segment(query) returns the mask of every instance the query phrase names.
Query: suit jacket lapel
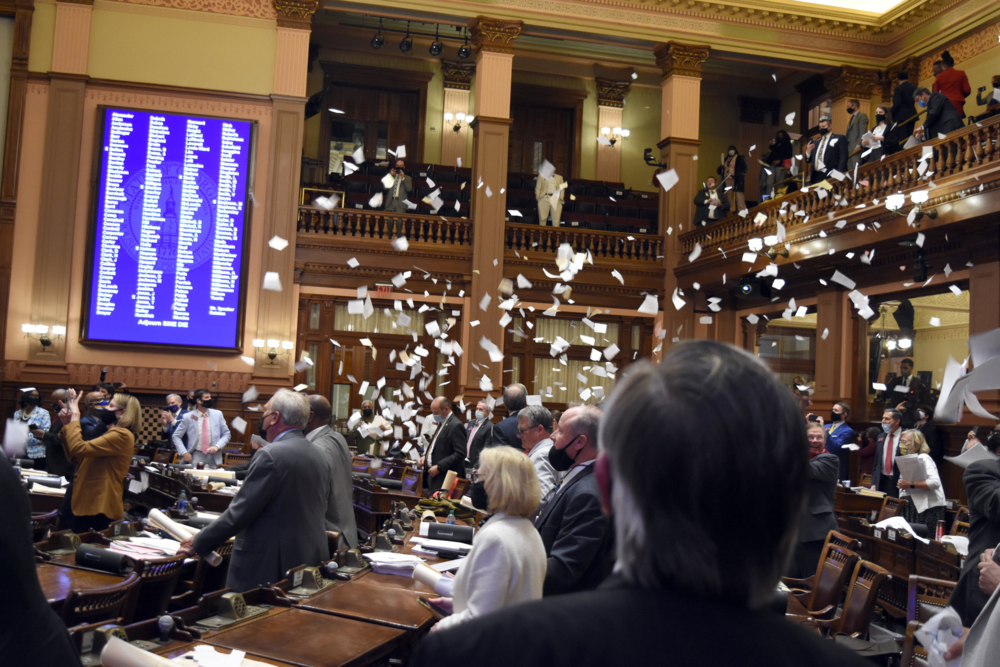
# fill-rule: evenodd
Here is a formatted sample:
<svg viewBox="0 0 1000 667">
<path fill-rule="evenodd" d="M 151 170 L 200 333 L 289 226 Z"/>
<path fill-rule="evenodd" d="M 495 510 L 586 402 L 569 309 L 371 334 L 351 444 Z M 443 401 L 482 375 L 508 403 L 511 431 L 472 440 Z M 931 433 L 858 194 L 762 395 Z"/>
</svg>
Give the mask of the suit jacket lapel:
<svg viewBox="0 0 1000 667">
<path fill-rule="evenodd" d="M 593 473 L 594 468 L 593 464 L 587 466 L 569 482 L 561 487 L 558 491 L 543 508 L 541 513 L 535 523 L 536 526 L 543 525 L 545 521 L 559 500 L 564 496 L 568 489 L 585 477 Z"/>
</svg>

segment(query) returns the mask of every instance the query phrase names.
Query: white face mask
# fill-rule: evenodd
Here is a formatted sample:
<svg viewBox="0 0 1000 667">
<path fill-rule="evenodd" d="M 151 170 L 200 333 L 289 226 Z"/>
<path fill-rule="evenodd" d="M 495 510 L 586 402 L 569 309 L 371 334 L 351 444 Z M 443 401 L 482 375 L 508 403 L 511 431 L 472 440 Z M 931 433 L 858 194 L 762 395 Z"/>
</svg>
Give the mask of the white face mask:
<svg viewBox="0 0 1000 667">
<path fill-rule="evenodd" d="M 481 411 L 477 411 L 475 414 L 477 421 L 483 421 L 486 417 L 485 413 Z"/>
</svg>

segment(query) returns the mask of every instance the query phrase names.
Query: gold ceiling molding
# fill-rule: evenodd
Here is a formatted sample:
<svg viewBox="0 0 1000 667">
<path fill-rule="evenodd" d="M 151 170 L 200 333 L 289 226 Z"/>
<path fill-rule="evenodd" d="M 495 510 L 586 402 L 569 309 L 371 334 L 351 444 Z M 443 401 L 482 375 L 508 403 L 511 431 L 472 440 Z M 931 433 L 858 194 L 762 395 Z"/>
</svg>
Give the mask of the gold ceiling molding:
<svg viewBox="0 0 1000 667">
<path fill-rule="evenodd" d="M 279 27 L 310 30 L 312 17 L 319 7 L 319 0 L 273 0 L 273 4 L 278 16 L 277 20 Z"/>
<path fill-rule="evenodd" d="M 107 0 L 112 2 L 169 8 L 174 9 L 274 20 L 279 17 L 271 0 Z"/>
<path fill-rule="evenodd" d="M 701 78 L 701 66 L 708 57 L 710 52 L 710 47 L 703 45 L 691 45 L 674 42 L 669 42 L 655 46 L 654 53 L 657 65 L 661 68 L 664 79 L 675 74 Z"/>
<path fill-rule="evenodd" d="M 441 60 L 441 70 L 444 82 L 444 87 L 454 89 L 467 90 L 471 90 L 471 83 L 476 67 L 473 63 L 445 60 Z"/>
<path fill-rule="evenodd" d="M 596 81 L 599 105 L 618 108 L 624 107 L 624 99 L 630 87 L 630 82 L 626 81 L 614 81 L 609 79 L 597 78 Z"/>
<path fill-rule="evenodd" d="M 870 98 L 878 91 L 881 93 L 883 75 L 880 70 L 866 69 L 844 65 L 829 72 L 824 75 L 824 82 L 833 102 L 847 97 Z"/>
<path fill-rule="evenodd" d="M 521 33 L 523 26 L 523 21 L 497 19 L 480 16 L 470 22 L 471 40 L 477 51 L 483 51 L 508 54 L 513 54 L 513 42 Z"/>
<path fill-rule="evenodd" d="M 955 61 L 956 66 L 988 50 L 998 46 L 1000 42 L 1000 22 L 985 27 L 970 35 L 946 47 L 940 49 L 920 59 L 920 67 L 919 76 L 921 80 L 932 76 L 932 68 L 933 62 L 940 59 L 943 51 L 948 50 Z"/>
<path fill-rule="evenodd" d="M 142 109 L 163 110 L 177 110 L 211 115 L 258 118 L 266 118 L 272 116 L 272 106 L 268 101 L 257 104 L 239 101 L 228 101 L 210 100 L 184 96 L 158 95 L 87 86 L 85 97 L 100 104 L 118 105 Z"/>
</svg>

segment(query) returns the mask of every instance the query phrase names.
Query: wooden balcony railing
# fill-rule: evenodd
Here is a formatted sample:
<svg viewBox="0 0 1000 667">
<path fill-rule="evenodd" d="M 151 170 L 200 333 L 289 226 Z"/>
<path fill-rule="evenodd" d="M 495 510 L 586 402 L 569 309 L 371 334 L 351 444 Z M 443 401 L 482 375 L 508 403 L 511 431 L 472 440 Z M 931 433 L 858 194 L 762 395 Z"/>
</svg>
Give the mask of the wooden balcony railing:
<svg viewBox="0 0 1000 667">
<path fill-rule="evenodd" d="M 335 209 L 327 211 L 308 205 L 299 207 L 297 232 L 322 235 L 391 240 L 402 235 L 410 242 L 466 246 L 471 246 L 473 224 L 470 220 L 423 215 L 354 209 Z"/>
<path fill-rule="evenodd" d="M 815 188 L 766 202 L 749 210 L 745 218 L 734 214 L 712 225 L 684 233 L 680 237 L 681 252 L 687 255 L 700 243 L 704 251 L 703 257 L 718 253 L 717 248 L 727 249 L 744 245 L 749 238 L 775 234 L 779 222 L 783 224 L 789 236 L 811 218 L 827 217 L 830 212 L 845 214 L 862 205 L 872 207 L 876 198 L 883 209 L 885 198 L 890 194 L 912 190 L 928 189 L 932 180 L 939 186 L 944 179 L 1000 160 L 1000 148 L 997 144 L 1000 133 L 1000 115 L 954 132 L 941 139 L 936 139 L 890 156 L 880 162 L 862 166 L 857 175 L 858 188 L 850 177 L 840 183 L 834 182 L 834 189 L 821 199 Z M 932 146 L 934 153 L 923 176 L 918 170 L 924 146 Z M 933 207 L 935 203 L 934 192 L 930 191 L 931 198 L 924 207 Z M 758 224 L 754 222 L 759 213 L 767 218 Z M 929 179 L 923 177 L 932 173 Z"/>
<path fill-rule="evenodd" d="M 589 250 L 595 259 L 617 259 L 658 262 L 662 255 L 663 237 L 651 235 L 631 235 L 624 233 L 592 230 L 570 227 L 545 227 L 534 225 L 506 223 L 506 247 L 522 253 L 532 253 L 545 252 L 555 255 L 560 245 L 564 243 L 570 244 L 576 252 L 585 252 Z"/>
</svg>

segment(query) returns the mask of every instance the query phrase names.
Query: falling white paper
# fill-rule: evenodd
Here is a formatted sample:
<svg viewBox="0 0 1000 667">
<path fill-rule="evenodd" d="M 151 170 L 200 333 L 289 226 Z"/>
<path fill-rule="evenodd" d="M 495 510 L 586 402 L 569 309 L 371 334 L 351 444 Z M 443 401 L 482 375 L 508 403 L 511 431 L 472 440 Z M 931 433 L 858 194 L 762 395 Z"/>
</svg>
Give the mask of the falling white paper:
<svg viewBox="0 0 1000 667">
<path fill-rule="evenodd" d="M 348 266 L 352 268 L 356 268 L 358 267 L 360 263 L 359 262 L 356 258 L 352 258 L 347 261 Z"/>
<path fill-rule="evenodd" d="M 242 434 L 245 433 L 246 428 L 247 424 L 246 420 L 238 416 L 234 416 L 231 422 L 232 427 L 236 430 Z"/>
<path fill-rule="evenodd" d="M 395 238 L 392 242 L 392 246 L 399 252 L 405 252 L 408 248 L 408 240 L 404 236 L 400 236 Z"/>
<path fill-rule="evenodd" d="M 538 175 L 546 180 L 550 180 L 555 173 L 556 170 L 554 165 L 552 165 L 548 160 L 544 160 L 540 166 L 538 171 Z"/>
<path fill-rule="evenodd" d="M 649 315 L 656 315 L 658 311 L 658 301 L 656 295 L 646 295 L 643 302 L 637 310 L 641 313 Z"/>
<path fill-rule="evenodd" d="M 659 173 L 655 176 L 665 191 L 669 191 L 680 180 L 675 169 L 671 169 L 668 171 Z"/>
<path fill-rule="evenodd" d="M 274 236 L 269 242 L 268 245 L 272 248 L 276 250 L 281 251 L 285 249 L 289 245 L 288 241 L 278 236 Z"/>
<path fill-rule="evenodd" d="M 624 280 L 622 276 L 619 271 L 615 270 L 611 271 L 612 276 L 616 278 L 623 286 L 624 284 Z"/>
<path fill-rule="evenodd" d="M 836 269 L 831 279 L 832 281 L 842 285 L 849 289 L 853 290 L 857 284 L 852 280 L 837 270 Z"/>
<path fill-rule="evenodd" d="M 675 288 L 671 298 L 672 298 L 672 302 L 676 310 L 682 310 L 687 303 L 679 296 L 679 288 Z"/>
<path fill-rule="evenodd" d="M 282 291 L 282 287 L 279 275 L 277 272 L 266 272 L 263 281 L 263 289 L 266 290 L 280 292 Z"/>
<path fill-rule="evenodd" d="M 699 257 L 702 252 L 702 248 L 700 243 L 696 243 L 695 247 L 689 256 L 689 263 L 693 263 Z"/>
</svg>

